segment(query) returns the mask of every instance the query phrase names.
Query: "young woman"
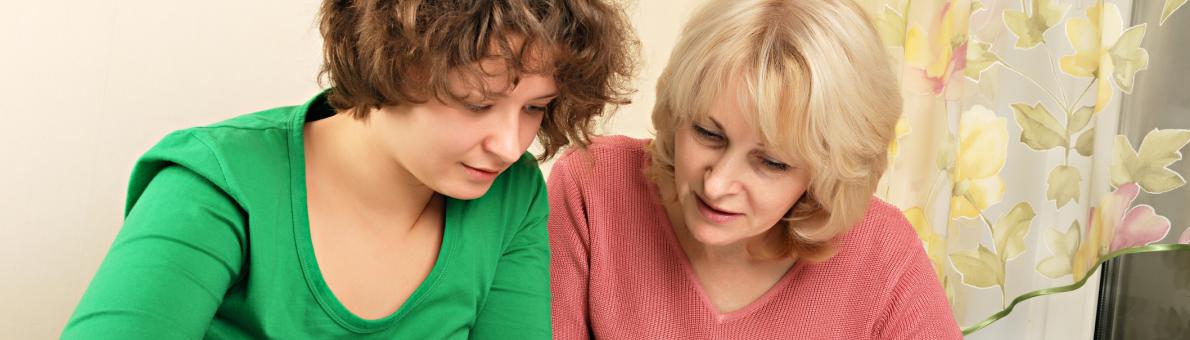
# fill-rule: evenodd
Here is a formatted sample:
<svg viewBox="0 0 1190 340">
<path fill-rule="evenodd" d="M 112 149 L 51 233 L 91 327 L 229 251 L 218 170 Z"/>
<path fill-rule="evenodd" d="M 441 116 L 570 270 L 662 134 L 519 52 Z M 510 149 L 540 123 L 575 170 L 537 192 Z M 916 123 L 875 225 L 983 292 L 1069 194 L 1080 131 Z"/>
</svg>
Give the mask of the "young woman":
<svg viewBox="0 0 1190 340">
<path fill-rule="evenodd" d="M 595 138 L 589 147 L 568 152 L 555 165 L 549 180 L 554 334 L 557 339 L 605 338 L 670 339 L 958 339 L 961 335 L 918 238 L 898 209 L 871 196 L 886 164 L 886 150 L 901 110 L 899 89 L 875 30 L 859 6 L 847 0 L 711 0 L 690 19 L 657 85 L 658 98 L 652 117 L 657 137 L 650 141 L 619 137 Z"/>
<path fill-rule="evenodd" d="M 624 102 L 635 42 L 620 8 L 599 0 L 409 1 L 383 0 L 325 0 L 321 10 L 321 30 L 324 40 L 324 74 L 333 87 L 302 105 L 277 108 L 171 134 L 144 155 L 133 170 L 123 228 L 62 335 L 67 339 L 277 338 L 290 339 L 363 338 L 547 338 L 551 335 L 548 273 L 547 204 L 544 184 L 534 158 L 524 152 L 538 136 L 547 158 L 567 143 L 585 141 L 592 118 L 601 114 L 606 105 Z"/>
</svg>

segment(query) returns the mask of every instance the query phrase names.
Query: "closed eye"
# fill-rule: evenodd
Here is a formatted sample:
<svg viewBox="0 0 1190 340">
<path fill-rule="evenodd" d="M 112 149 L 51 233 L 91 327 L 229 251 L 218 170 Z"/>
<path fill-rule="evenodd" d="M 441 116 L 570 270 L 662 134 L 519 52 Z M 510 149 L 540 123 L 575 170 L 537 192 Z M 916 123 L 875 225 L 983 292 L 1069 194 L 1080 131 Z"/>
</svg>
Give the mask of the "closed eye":
<svg viewBox="0 0 1190 340">
<path fill-rule="evenodd" d="M 721 135 L 717 133 L 703 127 L 697 124 L 692 124 L 693 130 L 694 130 L 700 139 L 710 142 L 715 143 L 721 143 L 725 141 L 725 138 Z"/>
<path fill-rule="evenodd" d="M 776 171 L 783 172 L 789 170 L 790 166 L 787 164 L 776 161 L 766 157 L 762 157 L 762 164 L 767 168 Z"/>
<path fill-rule="evenodd" d="M 544 113 L 547 109 L 547 105 L 525 105 L 523 109 L 526 112 L 531 114 L 535 114 Z"/>
<path fill-rule="evenodd" d="M 485 112 L 491 109 L 494 106 L 490 104 L 464 104 L 464 107 L 468 110 L 476 113 L 480 113 Z"/>
</svg>

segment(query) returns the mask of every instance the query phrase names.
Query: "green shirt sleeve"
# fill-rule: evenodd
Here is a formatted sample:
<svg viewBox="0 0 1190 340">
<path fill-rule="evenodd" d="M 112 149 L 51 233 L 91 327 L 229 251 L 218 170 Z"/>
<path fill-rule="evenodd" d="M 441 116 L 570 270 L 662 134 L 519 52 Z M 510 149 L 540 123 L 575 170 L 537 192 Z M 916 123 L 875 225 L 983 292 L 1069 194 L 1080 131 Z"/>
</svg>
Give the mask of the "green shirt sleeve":
<svg viewBox="0 0 1190 340">
<path fill-rule="evenodd" d="M 471 333 L 471 339 L 547 339 L 551 338 L 549 263 L 549 247 L 546 227 L 549 211 L 546 189 L 539 170 L 534 163 L 532 168 L 534 188 L 529 190 L 531 199 L 528 214 L 513 239 L 506 248 L 498 261 L 496 273 L 488 296 L 478 315 Z"/>
<path fill-rule="evenodd" d="M 227 290 L 240 275 L 244 253 L 246 216 L 233 199 L 208 180 L 183 167 L 175 165 L 164 168 L 154 176 L 128 213 L 124 225 L 62 334 L 62 339 L 198 339 L 203 337 Z"/>
</svg>

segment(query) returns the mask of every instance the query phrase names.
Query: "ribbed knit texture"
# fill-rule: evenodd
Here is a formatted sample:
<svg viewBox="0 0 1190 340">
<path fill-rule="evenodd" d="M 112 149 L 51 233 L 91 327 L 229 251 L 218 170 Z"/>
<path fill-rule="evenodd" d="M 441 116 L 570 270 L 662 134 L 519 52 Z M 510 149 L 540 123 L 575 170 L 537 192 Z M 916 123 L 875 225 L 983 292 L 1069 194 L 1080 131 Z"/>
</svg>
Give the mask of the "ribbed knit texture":
<svg viewBox="0 0 1190 340">
<path fill-rule="evenodd" d="M 962 338 L 936 276 L 913 229 L 898 209 L 873 197 L 864 220 L 837 238 L 838 254 L 821 263 L 797 262 L 774 287 L 748 306 L 727 314 L 719 314 L 704 294 L 666 216 L 655 185 L 643 175 L 649 163 L 647 141 L 615 136 L 595 138 L 589 148 L 570 150 L 556 162 L 548 181 L 551 215 L 548 223 L 552 253 L 551 275 L 553 304 L 552 316 L 555 339 L 579 339 L 591 337 L 606 339 L 955 339 Z"/>
</svg>

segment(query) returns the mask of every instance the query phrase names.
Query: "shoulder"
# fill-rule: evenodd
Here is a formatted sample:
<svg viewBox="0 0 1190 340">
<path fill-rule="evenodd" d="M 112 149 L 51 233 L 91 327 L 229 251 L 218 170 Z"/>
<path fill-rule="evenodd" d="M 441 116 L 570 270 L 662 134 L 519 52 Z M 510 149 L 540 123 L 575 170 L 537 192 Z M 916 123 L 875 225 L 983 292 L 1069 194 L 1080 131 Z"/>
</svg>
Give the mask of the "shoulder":
<svg viewBox="0 0 1190 340">
<path fill-rule="evenodd" d="M 869 202 L 868 210 L 863 219 L 849 230 L 834 240 L 836 254 L 823 262 L 808 264 L 805 278 L 819 285 L 839 277 L 850 278 L 845 282 L 834 282 L 831 290 L 838 292 L 865 292 L 864 301 L 846 300 L 839 303 L 851 304 L 862 303 L 870 304 L 890 298 L 895 294 L 894 289 L 905 276 L 930 265 L 924 250 L 923 244 L 910 223 L 898 208 L 877 198 L 873 197 Z"/>
<path fill-rule="evenodd" d="M 554 164 L 550 174 L 551 178 L 558 176 L 581 184 L 585 184 L 594 179 L 593 174 L 598 173 L 600 178 L 630 178 L 642 172 L 647 165 L 650 157 L 648 150 L 649 139 L 639 139 L 618 135 L 611 136 L 599 136 L 592 138 L 591 143 L 585 148 L 571 148 L 564 152 Z"/>
<path fill-rule="evenodd" d="M 291 124 L 299 107 L 280 107 L 272 109 L 243 115 L 209 125 L 189 128 L 175 131 L 167 135 L 145 154 L 143 158 L 154 159 L 171 159 L 180 160 L 190 158 L 202 158 L 212 156 L 212 154 L 245 153 L 265 153 L 277 151 L 263 146 L 283 147 L 292 129 Z"/>
<path fill-rule="evenodd" d="M 594 237 L 599 237 L 610 230 L 622 230 L 619 228 L 646 228 L 659 222 L 654 218 L 666 219 L 666 216 L 656 216 L 657 197 L 654 184 L 646 174 L 651 158 L 648 150 L 649 140 L 635 139 L 623 136 L 597 137 L 585 148 L 568 150 L 554 166 L 548 182 L 552 220 L 559 221 L 569 220 L 573 223 L 585 222 L 592 231 Z"/>
<path fill-rule="evenodd" d="M 232 196 L 236 196 L 234 174 L 255 172 L 276 174 L 279 170 L 287 174 L 291 156 L 288 151 L 291 130 L 289 126 L 295 107 L 281 107 L 273 109 L 244 115 L 210 125 L 179 130 L 169 133 L 139 158 L 133 169 L 129 187 L 128 208 L 134 202 L 146 185 L 162 171 L 169 167 L 182 168 L 207 181 Z"/>
<path fill-rule="evenodd" d="M 284 151 L 295 128 L 300 129 L 302 125 L 294 124 L 302 107 L 288 106 L 242 115 L 226 120 L 205 126 L 195 127 L 176 132 L 170 137 L 177 137 L 184 141 L 204 143 L 207 148 L 221 154 L 237 154 L 250 153 L 256 156 Z"/>
<path fill-rule="evenodd" d="M 846 257 L 845 270 L 853 277 L 860 278 L 850 291 L 866 291 L 864 304 L 872 307 L 873 316 L 881 337 L 894 337 L 898 333 L 906 334 L 917 332 L 915 337 L 931 334 L 928 338 L 958 338 L 958 329 L 954 321 L 943 289 L 920 238 L 912 225 L 899 208 L 873 197 L 866 220 L 855 227 L 848 245 L 840 246 L 840 253 L 847 252 L 851 255 Z"/>
<path fill-rule="evenodd" d="M 862 221 L 853 226 L 850 230 L 835 240 L 838 253 L 827 262 L 857 267 L 852 269 L 875 273 L 882 272 L 895 276 L 895 272 L 901 270 L 911 262 L 916 252 L 924 252 L 921 240 L 900 209 L 893 205 L 874 197 L 869 202 L 868 210 Z"/>
<path fill-rule="evenodd" d="M 848 246 L 864 246 L 869 247 L 878 246 L 887 251 L 886 247 L 900 248 L 908 246 L 906 241 L 914 241 L 918 239 L 915 231 L 900 209 L 878 198 L 874 197 L 870 199 L 867 211 L 863 219 L 844 234 L 838 240 L 841 247 Z"/>
</svg>

